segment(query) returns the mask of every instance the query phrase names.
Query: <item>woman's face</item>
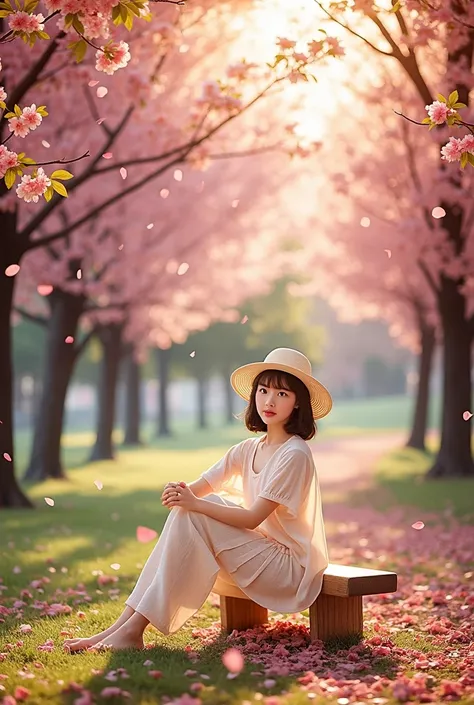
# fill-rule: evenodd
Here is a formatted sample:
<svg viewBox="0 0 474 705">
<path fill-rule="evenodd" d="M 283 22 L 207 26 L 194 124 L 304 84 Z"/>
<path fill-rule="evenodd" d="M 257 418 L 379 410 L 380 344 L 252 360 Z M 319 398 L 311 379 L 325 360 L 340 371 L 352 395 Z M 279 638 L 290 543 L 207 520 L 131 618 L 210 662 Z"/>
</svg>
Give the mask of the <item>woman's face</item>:
<svg viewBox="0 0 474 705">
<path fill-rule="evenodd" d="M 257 411 L 264 422 L 268 426 L 284 424 L 291 414 L 295 406 L 296 400 L 296 394 L 290 390 L 273 388 L 259 383 L 256 390 L 255 400 Z"/>
</svg>

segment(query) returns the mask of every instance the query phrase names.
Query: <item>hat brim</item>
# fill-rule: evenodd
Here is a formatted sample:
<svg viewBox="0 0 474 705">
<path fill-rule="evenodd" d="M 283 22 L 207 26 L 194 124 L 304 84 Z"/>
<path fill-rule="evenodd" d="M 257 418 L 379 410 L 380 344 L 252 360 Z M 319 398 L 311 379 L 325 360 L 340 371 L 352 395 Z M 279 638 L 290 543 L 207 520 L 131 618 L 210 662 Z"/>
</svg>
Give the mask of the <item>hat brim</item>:
<svg viewBox="0 0 474 705">
<path fill-rule="evenodd" d="M 232 373 L 230 381 L 234 391 L 246 401 L 249 401 L 254 380 L 260 373 L 269 370 L 275 370 L 288 373 L 300 379 L 306 386 L 309 390 L 312 410 L 314 419 L 319 419 L 324 417 L 332 410 L 332 398 L 328 390 L 315 378 L 300 371 L 291 366 L 275 363 L 252 363 L 239 367 Z"/>
</svg>

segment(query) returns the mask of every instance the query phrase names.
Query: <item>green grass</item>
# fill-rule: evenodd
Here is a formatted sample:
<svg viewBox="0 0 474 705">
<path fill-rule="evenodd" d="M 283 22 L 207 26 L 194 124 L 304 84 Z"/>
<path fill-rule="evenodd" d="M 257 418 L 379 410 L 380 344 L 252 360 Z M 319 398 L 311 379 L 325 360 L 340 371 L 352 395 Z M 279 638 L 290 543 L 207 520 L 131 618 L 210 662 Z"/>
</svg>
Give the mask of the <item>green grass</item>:
<svg viewBox="0 0 474 705">
<path fill-rule="evenodd" d="M 434 461 L 436 453 L 435 443 L 428 443 L 428 450 L 424 452 L 408 448 L 396 448 L 380 459 L 374 468 L 373 483 L 370 488 L 352 498 L 354 505 L 369 504 L 380 510 L 402 505 L 416 508 L 427 513 L 452 515 L 462 522 L 474 523 L 474 478 L 430 479 L 426 477 L 427 471 Z"/>
</svg>

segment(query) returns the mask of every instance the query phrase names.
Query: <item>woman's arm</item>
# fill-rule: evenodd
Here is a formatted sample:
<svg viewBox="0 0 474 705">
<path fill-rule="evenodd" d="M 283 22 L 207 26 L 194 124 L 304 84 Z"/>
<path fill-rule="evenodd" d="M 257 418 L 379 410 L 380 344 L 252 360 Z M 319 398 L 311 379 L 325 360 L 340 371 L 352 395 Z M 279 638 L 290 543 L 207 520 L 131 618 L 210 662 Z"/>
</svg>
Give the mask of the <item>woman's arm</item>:
<svg viewBox="0 0 474 705">
<path fill-rule="evenodd" d="M 258 498 L 248 510 L 242 507 L 231 507 L 219 504 L 202 499 L 196 499 L 193 509 L 198 512 L 222 522 L 223 523 L 240 528 L 254 529 L 258 526 L 278 507 L 278 503 L 264 498 Z"/>
<path fill-rule="evenodd" d="M 200 478 L 188 485 L 191 490 L 196 497 L 202 498 L 214 492 L 214 491 L 208 482 L 204 478 Z"/>
</svg>

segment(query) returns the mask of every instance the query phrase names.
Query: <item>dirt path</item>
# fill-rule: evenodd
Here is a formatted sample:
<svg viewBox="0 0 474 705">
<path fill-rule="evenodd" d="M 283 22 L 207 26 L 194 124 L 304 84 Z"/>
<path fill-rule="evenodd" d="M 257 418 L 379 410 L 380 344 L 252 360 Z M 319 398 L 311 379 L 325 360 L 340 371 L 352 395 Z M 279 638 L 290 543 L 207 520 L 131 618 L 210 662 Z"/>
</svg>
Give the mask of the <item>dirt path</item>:
<svg viewBox="0 0 474 705">
<path fill-rule="evenodd" d="M 318 474 L 322 489 L 341 487 L 345 483 L 349 483 L 352 488 L 359 488 L 368 482 L 375 464 L 380 457 L 394 448 L 402 447 L 406 439 L 406 434 L 402 432 L 390 432 L 392 433 L 362 436 L 349 436 L 317 441 L 311 444 Z"/>
</svg>

